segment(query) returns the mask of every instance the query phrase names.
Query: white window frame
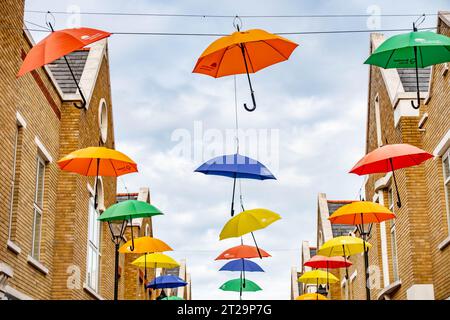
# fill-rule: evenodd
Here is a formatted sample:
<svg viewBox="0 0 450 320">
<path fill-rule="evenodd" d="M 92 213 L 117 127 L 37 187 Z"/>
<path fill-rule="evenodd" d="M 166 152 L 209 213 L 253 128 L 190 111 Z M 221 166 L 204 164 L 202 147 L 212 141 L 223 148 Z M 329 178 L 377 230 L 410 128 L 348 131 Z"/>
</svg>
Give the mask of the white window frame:
<svg viewBox="0 0 450 320">
<path fill-rule="evenodd" d="M 382 146 L 383 145 L 382 134 L 381 121 L 380 104 L 380 100 L 378 92 L 375 97 L 374 106 L 375 104 L 375 117 L 376 127 L 377 139 L 377 143 L 378 147 Z"/>
<path fill-rule="evenodd" d="M 106 101 L 103 97 L 100 101 L 99 105 L 98 116 L 99 127 L 101 142 L 106 143 L 108 136 L 108 109 Z M 105 115 L 105 120 L 102 116 Z M 104 114 L 103 113 L 104 110 Z"/>
<path fill-rule="evenodd" d="M 443 174 L 444 186 L 444 190 L 446 203 L 447 221 L 448 232 L 450 236 L 450 195 L 447 189 L 447 186 L 450 185 L 450 148 L 448 148 L 444 153 L 442 157 Z M 449 175 L 446 178 L 445 167 L 445 161 L 447 161 Z"/>
<path fill-rule="evenodd" d="M 101 209 L 100 206 L 95 211 L 94 208 L 94 196 L 92 188 L 90 188 L 88 184 L 88 190 L 90 194 L 88 206 L 88 225 L 87 244 L 86 267 L 86 279 L 85 284 L 87 288 L 99 294 L 100 288 L 100 276 L 101 256 L 102 226 L 101 222 L 97 218 L 99 217 Z M 95 254 L 96 258 L 97 266 L 96 265 L 97 273 L 96 271 L 94 282 L 91 281 L 92 269 L 91 258 L 90 260 L 91 254 Z M 97 186 L 97 196 L 103 198 L 103 183 L 101 178 L 99 176 Z M 94 222 L 96 225 L 97 234 L 92 237 L 91 236 L 93 225 Z M 97 202 L 99 203 L 104 200 L 99 198 Z M 95 217 L 91 217 L 94 210 L 95 212 Z M 94 243 L 92 240 L 96 241 L 98 243 Z"/>
<path fill-rule="evenodd" d="M 39 261 L 40 257 L 41 245 L 42 233 L 43 211 L 44 201 L 45 183 L 45 179 L 46 163 L 42 156 L 38 154 L 36 157 L 36 170 L 35 191 L 35 195 L 33 204 L 34 210 L 33 216 L 32 231 L 32 238 L 31 257 L 38 261 Z M 39 206 L 37 197 L 38 197 L 39 174 L 40 164 L 43 168 L 42 183 L 41 199 L 40 200 L 42 207 Z M 38 246 L 37 252 L 35 252 L 36 240 L 36 219 L 39 214 L 40 219 L 39 228 Z"/>
<path fill-rule="evenodd" d="M 390 232 L 391 242 L 392 262 L 393 278 L 393 282 L 395 282 L 399 280 L 398 262 L 398 252 L 396 234 L 396 228 L 395 219 L 391 219 L 393 220 L 390 220 Z M 395 205 L 394 196 L 394 192 L 392 187 L 391 185 L 388 189 L 388 201 L 389 211 L 394 212 Z"/>
</svg>

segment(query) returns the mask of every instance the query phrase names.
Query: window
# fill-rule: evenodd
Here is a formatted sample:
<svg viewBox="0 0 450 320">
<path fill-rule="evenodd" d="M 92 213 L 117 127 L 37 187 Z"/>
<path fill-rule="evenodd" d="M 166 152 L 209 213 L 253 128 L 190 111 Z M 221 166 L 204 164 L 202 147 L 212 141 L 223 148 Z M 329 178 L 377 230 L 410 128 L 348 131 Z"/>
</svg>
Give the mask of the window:
<svg viewBox="0 0 450 320">
<path fill-rule="evenodd" d="M 381 119 L 380 110 L 379 98 L 378 93 L 375 98 L 375 115 L 376 125 L 377 141 L 378 147 L 382 146 L 383 145 L 382 136 Z"/>
<path fill-rule="evenodd" d="M 391 219 L 390 222 L 391 247 L 392 256 L 392 260 L 393 280 L 394 282 L 398 280 L 399 280 L 398 270 L 398 266 L 397 249 L 396 238 L 395 219 Z M 394 196 L 393 191 L 391 186 L 388 190 L 388 202 L 389 208 L 393 213 L 394 211 Z"/>
<path fill-rule="evenodd" d="M 44 198 L 44 189 L 45 167 L 46 165 L 43 159 L 39 156 L 37 156 L 36 161 L 36 183 L 35 188 L 34 211 L 33 223 L 32 238 L 32 250 L 31 255 L 34 259 L 39 260 L 40 256 L 40 251 L 42 223 L 42 218 Z"/>
<path fill-rule="evenodd" d="M 107 107 L 105 99 L 102 98 L 100 102 L 99 109 L 99 123 L 101 142 L 106 143 L 108 131 L 108 116 Z"/>
<path fill-rule="evenodd" d="M 8 240 L 14 240 L 15 235 L 16 217 L 15 212 L 17 212 L 18 196 L 18 184 L 20 168 L 19 169 L 22 141 L 23 127 L 17 124 L 14 139 L 12 171 L 11 179 L 10 200 L 9 217 Z"/>
<path fill-rule="evenodd" d="M 94 200 L 91 196 L 89 201 L 88 230 L 88 241 L 87 264 L 87 278 L 86 283 L 88 287 L 98 293 L 99 274 L 100 256 L 100 232 L 101 226 L 100 221 L 97 220 L 99 213 L 94 207 Z"/>
<path fill-rule="evenodd" d="M 443 162 L 444 182 L 445 196 L 446 198 L 447 220 L 449 231 L 450 234 L 450 149 L 449 149 L 444 153 L 443 158 Z"/>
</svg>

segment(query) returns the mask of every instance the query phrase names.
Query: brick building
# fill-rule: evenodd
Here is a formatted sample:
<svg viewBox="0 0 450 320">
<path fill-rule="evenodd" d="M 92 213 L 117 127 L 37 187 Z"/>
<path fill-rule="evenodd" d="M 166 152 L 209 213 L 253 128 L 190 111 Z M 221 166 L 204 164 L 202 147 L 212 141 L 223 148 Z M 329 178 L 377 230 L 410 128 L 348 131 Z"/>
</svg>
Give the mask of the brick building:
<svg viewBox="0 0 450 320">
<path fill-rule="evenodd" d="M 415 69 L 384 69 L 370 65 L 366 141 L 366 153 L 370 152 L 385 143 L 409 143 L 432 153 L 435 157 L 418 166 L 397 170 L 396 175 L 402 202 L 401 209 L 397 206 L 395 193 L 393 189 L 392 174 L 375 174 L 366 176 L 362 190 L 364 199 L 385 205 L 397 215 L 396 219 L 373 225 L 371 237 L 368 241 L 372 244 L 369 255 L 371 299 L 432 299 L 441 300 L 450 298 L 450 276 L 448 272 L 450 261 L 450 90 L 449 64 L 441 64 L 420 71 L 419 86 L 423 99 L 419 110 L 412 109 L 410 101 L 415 99 Z M 365 284 L 364 263 L 362 254 L 349 257 L 353 264 L 349 269 L 349 279 L 344 279 L 345 269 L 340 270 L 340 290 L 330 294 L 332 299 L 366 299 Z M 319 194 L 319 211 L 324 213 L 323 217 L 318 216 L 317 247 L 335 235 L 327 219 L 327 207 L 330 215 L 330 205 L 321 200 Z M 450 37 L 450 12 L 439 12 L 437 19 L 437 32 Z M 370 52 L 374 51 L 386 38 L 380 34 L 372 34 L 370 38 Z M 341 230 L 350 235 L 358 236 L 356 229 Z"/>
<path fill-rule="evenodd" d="M 16 79 L 17 73 L 26 54 L 34 44 L 30 34 L 23 30 L 24 1 L 8 0 L 1 2 L 0 57 L 0 134 L 2 145 L 0 149 L 0 250 L 0 298 L 13 299 L 111 299 L 113 294 L 114 248 L 110 240 L 109 229 L 95 220 L 99 213 L 94 210 L 92 197 L 95 179 L 60 171 L 56 161 L 68 153 L 80 148 L 102 145 L 114 149 L 114 133 L 111 102 L 107 40 L 99 41 L 86 50 L 80 50 L 69 55 L 69 61 L 73 65 L 87 104 L 81 111 L 72 105 L 81 102 L 81 97 L 68 74 L 68 69 L 61 60 Z M 99 211 L 116 202 L 116 179 L 105 177 L 98 182 Z"/>
</svg>

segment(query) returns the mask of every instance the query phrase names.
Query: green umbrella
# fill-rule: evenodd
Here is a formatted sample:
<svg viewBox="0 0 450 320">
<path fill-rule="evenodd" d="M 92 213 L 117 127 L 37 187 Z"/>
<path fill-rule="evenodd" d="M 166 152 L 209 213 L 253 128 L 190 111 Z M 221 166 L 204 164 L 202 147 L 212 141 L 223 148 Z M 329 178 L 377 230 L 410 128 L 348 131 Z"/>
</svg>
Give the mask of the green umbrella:
<svg viewBox="0 0 450 320">
<path fill-rule="evenodd" d="M 417 110 L 420 105 L 420 95 L 418 75 L 418 68 L 424 68 L 433 65 L 448 62 L 450 61 L 450 38 L 444 35 L 426 31 L 422 32 L 418 32 L 414 23 L 413 26 L 413 32 L 393 36 L 383 42 L 369 57 L 364 63 L 381 67 L 385 69 L 390 68 L 416 68 L 416 78 L 418 106 L 411 101 L 412 106 Z"/>
<path fill-rule="evenodd" d="M 183 298 L 176 296 L 170 296 L 166 297 L 161 299 L 162 300 L 184 300 Z"/>
<path fill-rule="evenodd" d="M 240 297 L 242 300 L 242 292 L 244 291 L 249 292 L 253 292 L 262 290 L 262 288 L 258 286 L 255 282 L 252 281 L 247 279 L 245 281 L 245 285 L 242 280 L 242 279 L 238 278 L 227 281 L 218 288 L 224 291 L 229 291 L 240 292 Z"/>
</svg>

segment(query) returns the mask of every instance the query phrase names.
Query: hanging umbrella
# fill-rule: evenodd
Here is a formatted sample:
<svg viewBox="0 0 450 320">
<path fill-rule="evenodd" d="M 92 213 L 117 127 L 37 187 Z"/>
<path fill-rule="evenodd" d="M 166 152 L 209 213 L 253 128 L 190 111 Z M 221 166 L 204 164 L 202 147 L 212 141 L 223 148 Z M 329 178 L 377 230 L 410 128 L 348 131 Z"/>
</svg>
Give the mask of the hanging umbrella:
<svg viewBox="0 0 450 320">
<path fill-rule="evenodd" d="M 149 253 L 169 251 L 174 251 L 171 247 L 164 242 L 156 238 L 146 236 L 142 237 L 134 238 L 134 249 L 132 246 L 132 241 L 130 240 L 120 247 L 119 252 L 122 253 L 139 253 L 137 254 Z"/>
<path fill-rule="evenodd" d="M 149 254 L 145 254 L 134 260 L 131 264 L 141 268 L 153 268 L 151 269 L 162 268 L 171 269 L 179 266 L 179 263 L 169 256 L 161 253 L 151 253 Z"/>
<path fill-rule="evenodd" d="M 236 153 L 236 154 L 225 155 L 219 156 L 209 160 L 196 169 L 195 172 L 200 172 L 209 175 L 215 175 L 233 178 L 233 186 L 231 208 L 231 216 L 234 216 L 234 199 L 235 195 L 236 179 L 240 178 L 260 180 L 276 179 L 266 166 L 258 161 L 253 159 Z"/>
<path fill-rule="evenodd" d="M 224 291 L 228 291 L 239 292 L 240 294 L 240 299 L 242 299 L 242 293 L 243 291 L 248 292 L 253 292 L 260 291 L 263 289 L 253 281 L 247 279 L 244 285 L 244 282 L 239 278 L 235 279 L 233 279 L 228 281 L 221 285 L 219 289 L 223 290 Z"/>
<path fill-rule="evenodd" d="M 247 259 L 256 258 L 260 256 L 256 247 L 247 245 L 241 245 L 243 244 L 236 246 L 226 250 L 219 255 L 215 260 L 229 260 L 242 258 L 243 259 Z M 264 250 L 260 248 L 259 247 L 259 251 L 262 257 L 270 257 L 271 255 Z"/>
<path fill-rule="evenodd" d="M 166 297 L 161 299 L 162 300 L 184 300 L 183 298 L 176 296 L 170 296 Z"/>
<path fill-rule="evenodd" d="M 352 263 L 344 258 L 339 256 L 333 257 L 329 257 L 318 255 L 316 255 L 304 263 L 304 266 L 306 266 L 317 269 L 317 268 L 321 268 L 326 269 L 326 273 L 329 269 L 342 268 L 347 268 L 352 265 Z M 327 282 L 327 289 L 328 287 L 328 280 Z"/>
<path fill-rule="evenodd" d="M 316 293 L 307 293 L 302 295 L 301 295 L 295 298 L 295 300 L 329 300 L 324 295 Z"/>
<path fill-rule="evenodd" d="M 253 105 L 251 109 L 244 104 L 246 111 L 254 111 L 256 107 L 256 103 L 250 77 L 250 73 L 254 73 L 271 65 L 287 60 L 293 51 L 299 45 L 287 39 L 277 35 L 272 34 L 260 29 L 256 29 L 241 31 L 237 24 L 237 31 L 227 36 L 218 39 L 208 46 L 206 50 L 202 53 L 195 66 L 193 72 L 208 75 L 216 78 L 224 76 L 240 74 L 247 74 Z"/>
<path fill-rule="evenodd" d="M 325 271 L 319 270 L 314 270 L 312 271 L 308 271 L 303 273 L 298 279 L 298 281 L 307 284 L 317 284 L 315 285 L 327 284 L 327 280 L 330 283 L 335 283 L 339 281 L 337 277 L 330 273 Z"/>
<path fill-rule="evenodd" d="M 433 157 L 433 155 L 417 147 L 407 144 L 387 144 L 372 151 L 359 160 L 350 171 L 350 173 L 354 173 L 359 175 L 363 175 L 377 173 L 383 173 L 392 172 L 396 191 L 397 193 L 397 204 L 400 209 L 401 205 L 401 200 L 395 176 L 395 170 L 418 165 L 427 160 Z"/>
<path fill-rule="evenodd" d="M 253 272 L 264 272 L 264 270 L 256 263 L 250 260 L 244 259 L 237 259 L 228 262 L 219 269 L 219 271 L 234 271 Z"/>
<path fill-rule="evenodd" d="M 219 236 L 220 240 L 235 237 L 239 237 L 250 232 L 254 242 L 257 249 L 259 250 L 253 231 L 259 230 L 264 228 L 281 218 L 278 214 L 266 209 L 254 209 L 250 210 L 246 210 L 235 216 L 228 221 L 223 228 Z"/>
<path fill-rule="evenodd" d="M 172 275 L 163 275 L 157 277 L 150 282 L 146 285 L 146 288 L 154 289 L 175 288 L 179 287 L 186 286 L 188 283 L 184 281 L 180 278 L 176 276 Z"/>
<path fill-rule="evenodd" d="M 422 32 L 418 32 L 414 23 L 412 32 L 393 36 L 383 42 L 369 57 L 364 63 L 381 67 L 385 69 L 390 68 L 415 68 L 416 74 L 417 98 L 417 106 L 411 101 L 413 108 L 418 109 L 420 106 L 420 94 L 418 68 L 424 68 L 433 65 L 448 62 L 450 61 L 450 38 L 446 36 L 427 31 Z"/>
<path fill-rule="evenodd" d="M 26 73 L 50 63 L 64 56 L 64 58 L 73 79 L 81 95 L 84 104 L 80 107 L 76 106 L 78 108 L 84 108 L 86 101 L 84 96 L 75 77 L 74 73 L 66 57 L 66 55 L 70 53 L 102 39 L 109 37 L 111 33 L 105 31 L 89 28 L 77 28 L 54 31 L 52 26 L 49 22 L 52 31 L 50 34 L 38 43 L 28 52 L 17 75 L 19 77 Z"/>
<path fill-rule="evenodd" d="M 368 201 L 357 201 L 341 207 L 337 210 L 328 218 L 332 224 L 342 224 L 355 225 L 364 241 L 363 245 L 370 235 L 373 223 L 378 223 L 395 218 L 395 214 L 391 212 L 388 208 L 376 203 Z M 364 257 L 366 281 L 367 282 L 369 277 L 368 270 L 368 251 L 364 246 Z M 370 300 L 370 291 L 366 284 L 366 289 L 367 299 Z M 364 225 L 368 224 L 368 229 L 365 231 Z"/>
<path fill-rule="evenodd" d="M 257 230 L 265 228 L 269 225 L 282 218 L 278 214 L 266 209 L 250 209 L 242 212 L 230 219 L 224 226 L 219 236 L 220 240 L 235 237 L 239 237 L 245 234 L 250 233 Z"/>
<path fill-rule="evenodd" d="M 370 249 L 372 246 L 370 243 L 366 242 L 360 238 L 349 236 L 340 236 L 331 239 L 327 241 L 317 250 L 317 254 L 320 255 L 329 257 L 338 256 L 342 256 L 347 262 L 347 256 L 349 256 L 360 253 L 364 253 L 365 251 Z M 346 278 L 349 279 L 348 272 L 348 267 L 346 267 Z"/>
<path fill-rule="evenodd" d="M 126 155 L 116 150 L 103 147 L 90 147 L 74 151 L 64 157 L 57 162 L 61 170 L 80 174 L 86 176 L 96 176 L 95 184 L 97 184 L 98 176 L 111 176 L 116 177 L 133 172 L 137 172 L 137 164 Z M 94 192 L 94 204 L 97 209 L 97 188 L 95 185 Z"/>
</svg>

